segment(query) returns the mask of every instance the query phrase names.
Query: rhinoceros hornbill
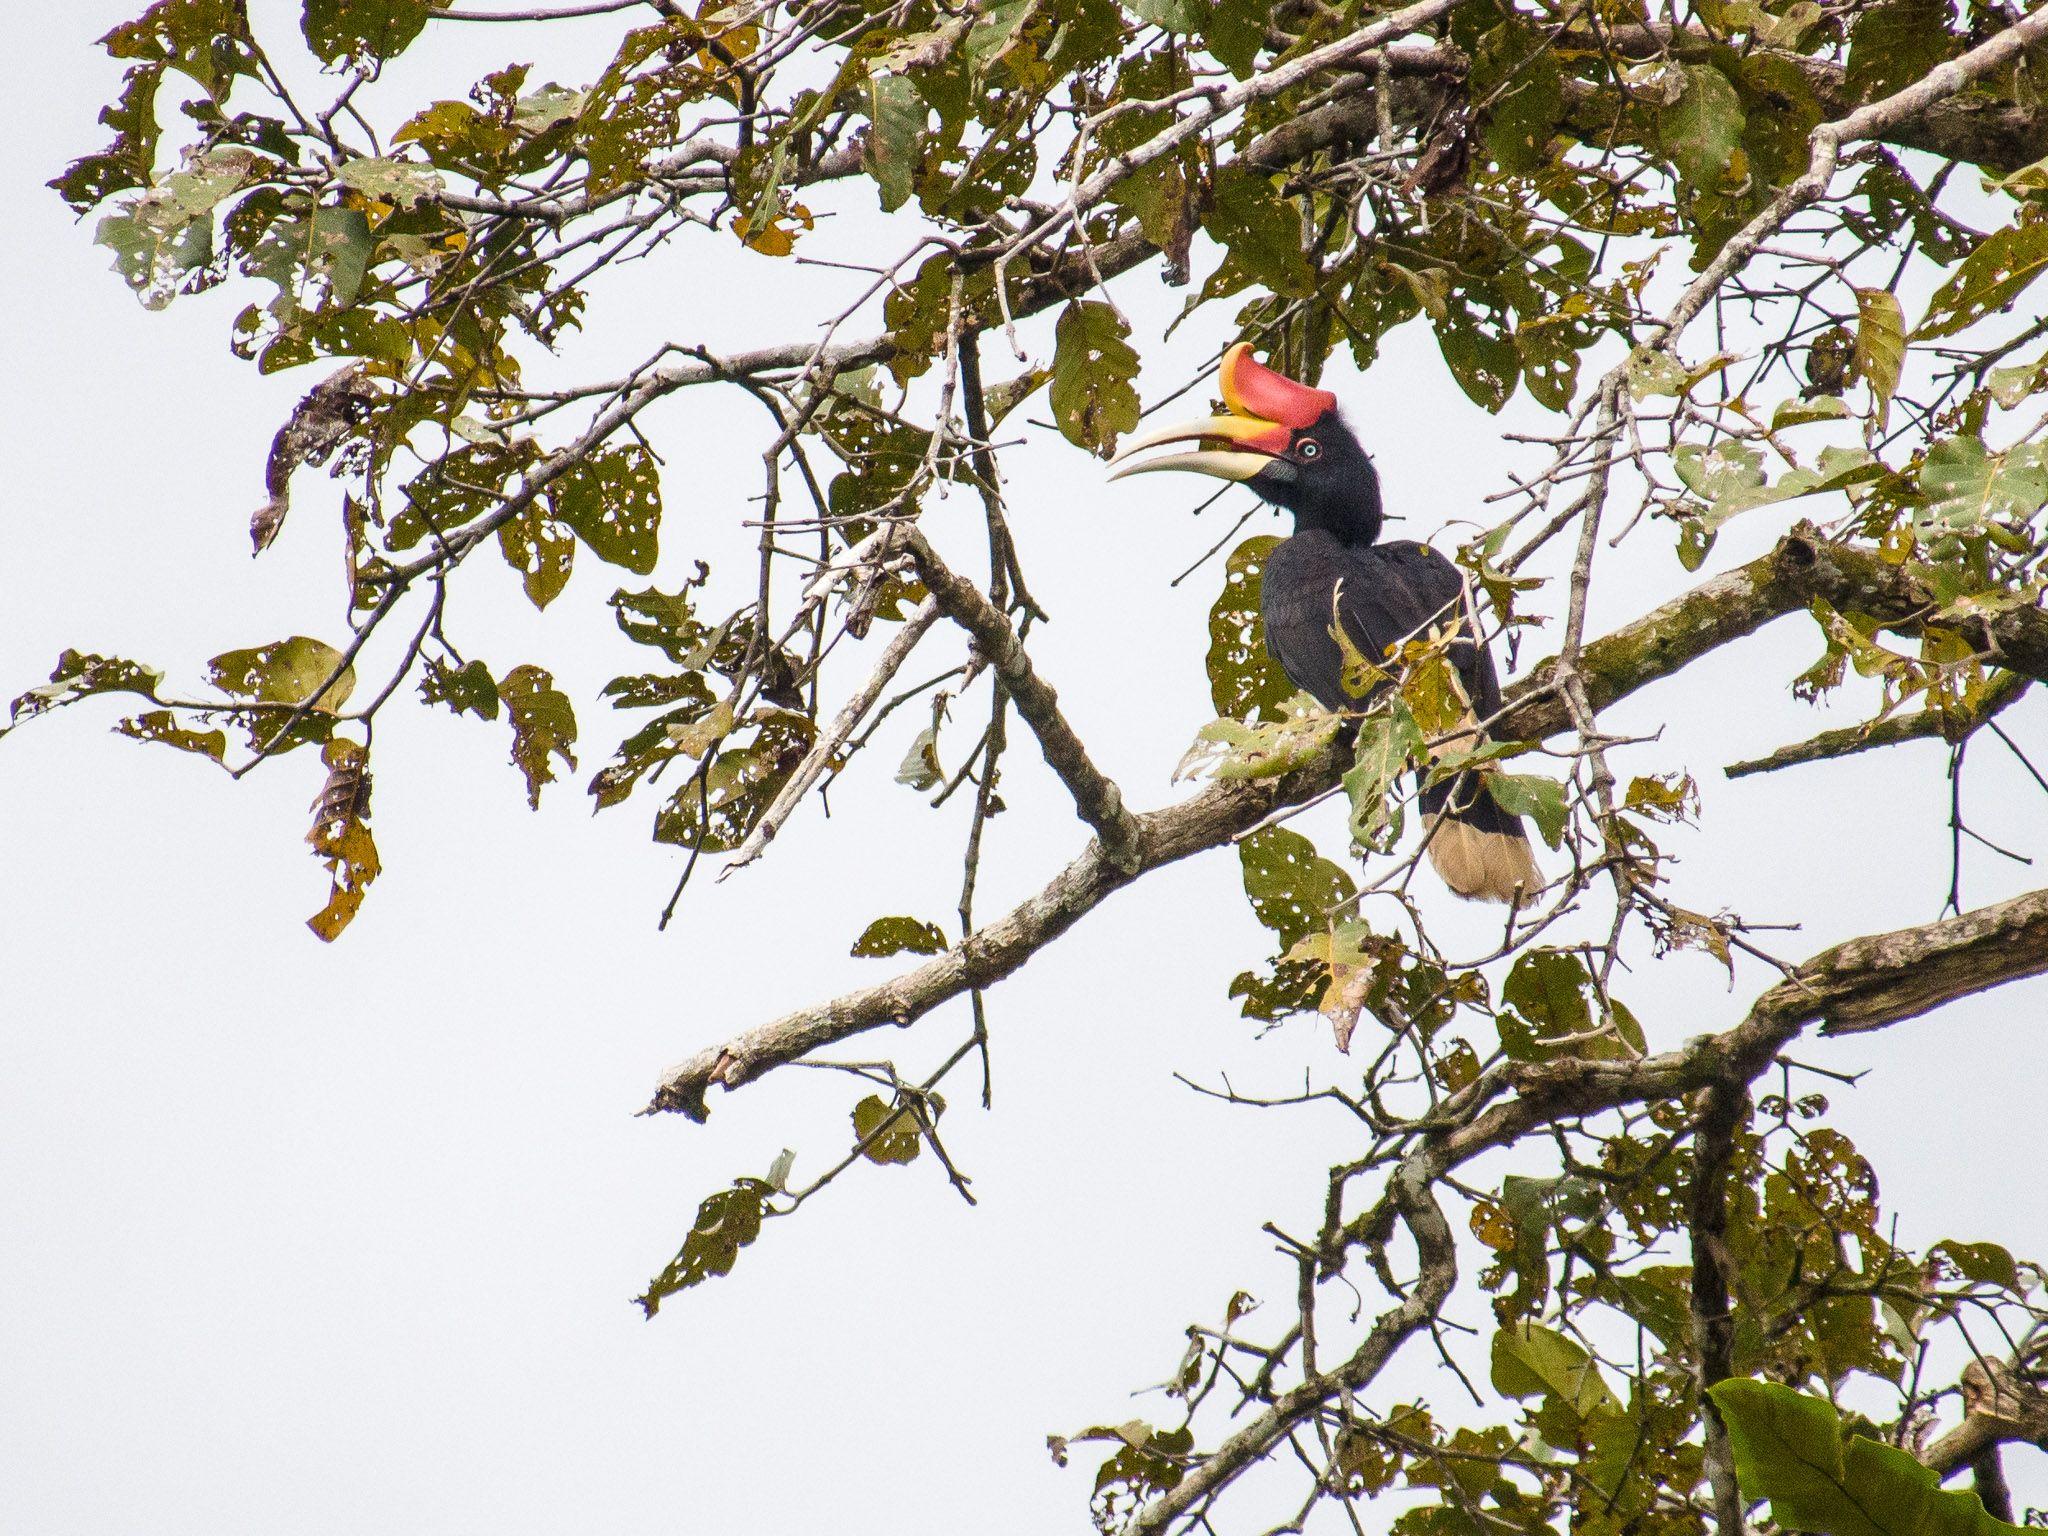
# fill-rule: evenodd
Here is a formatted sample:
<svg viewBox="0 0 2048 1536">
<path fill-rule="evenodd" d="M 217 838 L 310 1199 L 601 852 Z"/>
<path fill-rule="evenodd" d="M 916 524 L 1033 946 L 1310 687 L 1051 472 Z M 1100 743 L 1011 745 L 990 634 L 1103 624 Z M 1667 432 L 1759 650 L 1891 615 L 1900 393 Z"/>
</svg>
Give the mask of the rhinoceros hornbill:
<svg viewBox="0 0 2048 1536">
<path fill-rule="evenodd" d="M 1377 542 L 1384 518 L 1375 466 L 1339 415 L 1334 394 L 1295 382 L 1254 360 L 1246 343 L 1236 344 L 1224 355 L 1219 380 L 1229 414 L 1147 433 L 1124 447 L 1114 477 L 1151 470 L 1189 470 L 1240 482 L 1295 516 L 1295 531 L 1266 557 L 1262 586 L 1262 615 L 1267 647 L 1290 679 L 1328 709 L 1355 712 L 1365 706 L 1343 688 L 1344 652 L 1332 630 L 1339 622 L 1355 649 L 1376 663 L 1405 641 L 1455 628 L 1450 656 L 1469 704 L 1481 722 L 1500 709 L 1500 693 L 1493 660 L 1475 628 L 1458 571 L 1441 553 L 1411 540 Z M 1421 790 L 1431 861 L 1450 889 L 1465 898 L 1501 901 L 1535 893 L 1542 883 L 1521 818 L 1500 809 L 1475 772 L 1467 771 Z M 1129 455 L 1170 441 L 1219 440 L 1230 445 L 1125 463 Z"/>
</svg>

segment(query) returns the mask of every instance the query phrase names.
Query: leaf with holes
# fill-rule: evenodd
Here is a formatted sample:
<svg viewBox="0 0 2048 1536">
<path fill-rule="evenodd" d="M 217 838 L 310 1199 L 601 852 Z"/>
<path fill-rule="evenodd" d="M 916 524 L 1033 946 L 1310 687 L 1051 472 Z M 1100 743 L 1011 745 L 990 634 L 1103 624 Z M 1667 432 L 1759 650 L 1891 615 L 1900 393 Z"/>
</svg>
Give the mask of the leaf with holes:
<svg viewBox="0 0 2048 1536">
<path fill-rule="evenodd" d="M 339 738 L 326 743 L 321 756 L 329 774 L 312 807 L 313 823 L 306 840 L 328 869 L 331 879 L 330 897 L 322 910 L 307 920 L 307 926 L 324 942 L 332 942 L 357 914 L 367 887 L 381 872 L 381 864 L 369 826 L 371 783 L 366 746 Z"/>
<path fill-rule="evenodd" d="M 565 471 L 546 487 L 552 517 L 574 531 L 599 558 L 644 576 L 653 572 L 658 558 L 658 535 L 662 506 L 659 476 L 650 454 L 635 443 L 598 451 Z"/>
<path fill-rule="evenodd" d="M 773 1185 L 760 1179 L 741 1178 L 730 1188 L 707 1197 L 700 1205 L 697 1216 L 678 1253 L 637 1300 L 649 1318 L 655 1315 L 664 1299 L 705 1280 L 730 1273 L 740 1249 L 757 1239 Z"/>
<path fill-rule="evenodd" d="M 2010 304 L 2048 268 L 2048 221 L 2003 227 L 1986 237 L 1933 296 L 1915 335 L 1920 338 L 1937 338 L 1955 334 Z"/>
<path fill-rule="evenodd" d="M 1853 373 L 1870 388 L 1878 422 L 1882 425 L 1900 381 L 1907 342 L 1902 308 L 1896 296 L 1886 289 L 1857 289 L 1859 315 L 1852 356 Z"/>
<path fill-rule="evenodd" d="M 552 759 L 558 758 L 572 770 L 577 766 L 573 749 L 576 736 L 576 724 L 570 699 L 554 687 L 551 673 L 537 666 L 528 663 L 511 669 L 498 683 L 498 693 L 506 709 L 513 731 L 512 760 L 525 777 L 530 806 L 537 810 L 542 787 L 555 779 Z"/>
<path fill-rule="evenodd" d="M 1133 384 L 1140 359 L 1126 340 L 1129 329 L 1109 304 L 1091 300 L 1072 303 L 1062 313 L 1056 327 L 1056 347 L 1049 400 L 1061 433 L 1072 443 L 1106 458 L 1112 453 L 1118 435 L 1136 428 L 1141 406 Z"/>
<path fill-rule="evenodd" d="M 856 1138 L 863 1143 L 862 1155 L 874 1163 L 885 1165 L 902 1165 L 916 1160 L 922 1150 L 923 1131 L 916 1111 L 900 1096 L 892 1103 L 886 1104 L 878 1095 L 868 1095 L 853 1108 L 851 1119 Z M 925 1112 L 935 1118 L 943 1109 L 943 1101 L 936 1094 L 924 1097 Z"/>
<path fill-rule="evenodd" d="M 1561 782 L 1541 775 L 1520 775 L 1492 772 L 1481 775 L 1486 789 L 1500 809 L 1512 815 L 1526 817 L 1534 822 L 1545 843 L 1553 849 L 1561 848 L 1568 815 L 1566 788 Z"/>
</svg>

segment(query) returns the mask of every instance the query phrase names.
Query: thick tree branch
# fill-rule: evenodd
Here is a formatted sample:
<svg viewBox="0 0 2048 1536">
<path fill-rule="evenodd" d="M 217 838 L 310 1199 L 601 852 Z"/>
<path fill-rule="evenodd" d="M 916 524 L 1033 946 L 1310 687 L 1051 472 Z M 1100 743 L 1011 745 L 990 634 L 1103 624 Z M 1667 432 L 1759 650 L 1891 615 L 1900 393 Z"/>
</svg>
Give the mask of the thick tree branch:
<svg viewBox="0 0 2048 1536">
<path fill-rule="evenodd" d="M 949 950 L 898 977 L 783 1016 L 699 1053 L 666 1073 L 649 1108 L 704 1118 L 706 1090 L 714 1083 L 729 1089 L 819 1047 L 886 1024 L 905 1025 L 972 987 L 985 987 L 1011 973 L 1108 896 L 1148 871 L 1225 843 L 1277 809 L 1328 790 L 1344 766 L 1335 751 L 1315 766 L 1275 780 L 1219 782 L 1181 804 L 1133 817 L 1136 864 L 1124 868 L 1095 842 L 1037 894 Z M 1906 613 L 1926 608 L 1905 573 L 1865 551 L 1827 543 L 1803 527 L 1766 555 L 1706 583 L 1585 647 L 1579 663 L 1593 707 L 1600 710 L 1783 615 L 1799 610 L 1823 590 L 1843 596 L 1860 591 L 1871 604 L 1907 604 Z M 1511 688 L 1495 732 L 1504 739 L 1539 740 L 1568 728 L 1567 712 L 1554 690 L 1548 661 Z M 2034 627 L 2007 613 L 2015 638 Z M 2027 612 L 2048 629 L 2048 616 Z"/>
<path fill-rule="evenodd" d="M 1926 1447 L 1919 1458 L 1944 1478 L 1967 1466 L 1975 1469 L 1988 1460 L 1994 1465 L 1998 1447 L 2006 1443 L 2032 1444 L 2048 1450 L 2048 1394 L 2005 1361 L 1973 1360 L 1962 1371 L 1962 1386 L 1965 1415 L 1962 1423 Z"/>
<path fill-rule="evenodd" d="M 1735 1133 L 1749 1113 L 1750 1101 L 1745 1084 L 1723 1080 L 1709 1085 L 1700 1095 L 1694 1133 L 1695 1154 L 1690 1209 L 1692 1260 L 1691 1317 L 1703 1416 L 1706 1469 L 1713 1499 L 1717 1536 L 1744 1536 L 1743 1502 L 1737 1482 L 1733 1454 L 1724 1424 L 1706 1389 L 1731 1376 L 1735 1325 L 1732 1297 L 1733 1261 L 1726 1243 L 1727 1219 L 1726 1183 L 1733 1158 Z"/>
</svg>

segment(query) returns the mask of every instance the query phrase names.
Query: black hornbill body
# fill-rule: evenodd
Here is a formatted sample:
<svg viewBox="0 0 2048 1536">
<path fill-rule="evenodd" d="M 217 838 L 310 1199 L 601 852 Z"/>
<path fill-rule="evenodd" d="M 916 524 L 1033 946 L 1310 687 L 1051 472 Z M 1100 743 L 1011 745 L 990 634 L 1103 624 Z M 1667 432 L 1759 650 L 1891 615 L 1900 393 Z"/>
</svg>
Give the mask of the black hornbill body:
<svg viewBox="0 0 2048 1536">
<path fill-rule="evenodd" d="M 1474 627 L 1462 580 L 1451 562 L 1427 545 L 1405 540 L 1378 542 L 1384 516 L 1378 476 L 1369 457 L 1339 416 L 1334 395 L 1296 382 L 1258 363 L 1242 342 L 1225 353 L 1219 380 L 1229 414 L 1147 434 L 1126 446 L 1123 456 L 1168 442 L 1215 438 L 1231 445 L 1124 464 L 1116 474 L 1179 468 L 1244 482 L 1262 498 L 1294 514 L 1295 532 L 1270 552 L 1262 580 L 1262 615 L 1267 647 L 1291 680 L 1329 709 L 1357 711 L 1364 705 L 1343 687 L 1344 653 L 1332 629 L 1338 623 L 1357 650 L 1377 664 L 1391 648 L 1441 629 L 1456 631 L 1450 654 L 1474 719 L 1484 721 L 1501 707 L 1493 658 Z M 1474 772 L 1423 789 L 1430 859 L 1451 890 L 1464 897 L 1505 902 L 1534 893 L 1542 883 L 1521 819 L 1500 809 Z"/>
</svg>

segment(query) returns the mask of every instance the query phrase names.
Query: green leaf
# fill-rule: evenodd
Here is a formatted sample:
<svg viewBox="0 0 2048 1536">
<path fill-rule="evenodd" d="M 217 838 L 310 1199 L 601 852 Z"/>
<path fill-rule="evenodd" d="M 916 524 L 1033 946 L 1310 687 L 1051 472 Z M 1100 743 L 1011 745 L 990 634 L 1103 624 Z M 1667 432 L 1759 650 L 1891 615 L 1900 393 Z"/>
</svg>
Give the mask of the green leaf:
<svg viewBox="0 0 2048 1536">
<path fill-rule="evenodd" d="M 1840 420 L 1848 416 L 1848 406 L 1838 395 L 1817 395 L 1810 398 L 1795 397 L 1782 402 L 1775 408 L 1772 418 L 1772 431 L 1778 431 L 1823 420 Z"/>
<path fill-rule="evenodd" d="M 547 504 L 536 498 L 498 527 L 498 544 L 506 562 L 521 574 L 523 588 L 536 609 L 544 609 L 562 592 L 573 570 L 576 541 L 571 531 L 551 515 Z"/>
<path fill-rule="evenodd" d="M 740 1178 L 731 1189 L 712 1194 L 701 1203 L 694 1224 L 678 1253 L 638 1300 L 648 1318 L 655 1315 L 662 1301 L 675 1293 L 731 1271 L 739 1250 L 757 1239 L 773 1185 L 760 1179 Z"/>
<path fill-rule="evenodd" d="M 1830 1403 L 1778 1384 L 1735 1378 L 1715 1384 L 1708 1390 L 1727 1427 L 1739 1485 L 1746 1498 L 1771 1500 L 1773 1518 L 1781 1528 L 1831 1536 L 2001 1536 L 2021 1529 L 1989 1516 L 1974 1492 L 1941 1492 L 1935 1472 L 1905 1452 L 1858 1435 L 1843 1443 L 1839 1414 Z"/>
<path fill-rule="evenodd" d="M 1330 913 L 1355 896 L 1357 890 L 1349 875 L 1332 862 L 1321 857 L 1308 838 L 1282 827 L 1267 827 L 1238 842 L 1244 889 L 1258 920 L 1277 935 L 1282 945 L 1290 947 L 1311 932 L 1325 927 Z"/>
<path fill-rule="evenodd" d="M 309 48 L 326 63 L 373 64 L 403 51 L 421 33 L 432 8 L 432 0 L 305 0 L 302 27 Z"/>
<path fill-rule="evenodd" d="M 1987 237 L 1961 263 L 1954 274 L 1935 293 L 1915 334 L 1920 339 L 1952 335 L 2010 304 L 2048 268 L 2048 221 L 2002 227 Z"/>
<path fill-rule="evenodd" d="M 650 454 L 640 445 L 631 444 L 598 451 L 571 467 L 547 485 L 547 495 L 553 517 L 574 531 L 600 559 L 642 575 L 652 574 L 658 558 L 658 533 L 662 510 L 660 479 Z M 563 574 L 566 579 L 567 560 L 563 560 Z"/>
<path fill-rule="evenodd" d="M 1496 1019 L 1505 1053 L 1518 1060 L 1545 1061 L 1565 1055 L 1594 1059 L 1631 1059 L 1644 1053 L 1645 1043 L 1640 1025 L 1623 1005 L 1609 997 L 1609 1027 L 1605 1034 L 1593 1034 L 1598 997 L 1592 978 L 1580 956 L 1564 950 L 1537 949 L 1524 952 L 1512 969 L 1501 991 L 1502 1008 Z"/>
<path fill-rule="evenodd" d="M 866 106 L 871 125 L 863 150 L 863 166 L 878 188 L 882 207 L 890 212 L 902 206 L 912 195 L 922 157 L 921 139 L 929 120 L 929 109 L 911 81 L 899 73 L 876 73 L 867 81 Z"/>
<path fill-rule="evenodd" d="M 1142 23 L 1158 26 L 1168 31 L 1184 33 L 1193 30 L 1196 20 L 1196 0 L 1122 0 L 1123 8 Z"/>
<path fill-rule="evenodd" d="M 1697 191 L 1718 191 L 1741 142 L 1745 121 L 1738 93 L 1725 75 L 1707 63 L 1681 65 L 1678 93 L 1661 109 L 1657 121 L 1658 144 L 1684 183 Z"/>
<path fill-rule="evenodd" d="M 1298 690 L 1265 645 L 1261 608 L 1264 561 L 1281 540 L 1268 534 L 1244 540 L 1228 557 L 1223 587 L 1211 608 L 1206 666 L 1214 705 L 1220 717 L 1246 719 L 1256 715 L 1274 719 Z"/>
<path fill-rule="evenodd" d="M 1316 275 L 1302 249 L 1303 221 L 1296 205 L 1276 192 L 1267 176 L 1235 166 L 1219 169 L 1213 182 L 1210 205 L 1201 221 L 1206 232 L 1228 250 L 1230 265 L 1277 293 L 1290 297 L 1307 297 L 1316 291 Z"/>
<path fill-rule="evenodd" d="M 940 954 L 949 947 L 944 933 L 936 924 L 904 916 L 890 916 L 877 919 L 870 923 L 852 947 L 851 954 L 856 957 L 884 957 L 904 952 L 927 955 Z"/>
<path fill-rule="evenodd" d="M 1919 486 L 1926 503 L 1925 519 L 1943 531 L 1975 533 L 1996 522 L 2006 520 L 2029 521 L 2048 501 L 2048 446 L 2024 442 L 2001 454 L 1990 451 L 1980 438 L 1966 436 L 1939 440 L 1928 450 L 1918 473 Z"/>
<path fill-rule="evenodd" d="M 1056 347 L 1049 400 L 1058 426 L 1067 440 L 1104 458 L 1111 456 L 1118 435 L 1135 429 L 1140 416 L 1140 401 L 1133 384 L 1139 365 L 1138 355 L 1127 342 L 1128 328 L 1111 306 L 1097 300 L 1074 301 L 1062 313 L 1056 327 Z"/>
<path fill-rule="evenodd" d="M 1553 1429 L 1564 1428 L 1570 1433 L 1554 1437 L 1547 1430 L 1544 1437 L 1554 1445 L 1569 1445 L 1572 1434 L 1581 1433 L 1587 1421 L 1603 1415 L 1620 1413 L 1624 1406 L 1607 1385 L 1588 1352 L 1561 1334 L 1526 1320 L 1495 1333 L 1491 1354 L 1491 1377 L 1494 1387 L 1509 1397 L 1522 1398 L 1543 1394 Z"/>
<path fill-rule="evenodd" d="M 1969 1281 L 1998 1286 L 2017 1295 L 2021 1288 L 2021 1279 L 2018 1267 L 2011 1253 L 1999 1244 L 1988 1242 L 1969 1243 L 1946 1238 L 1932 1246 L 1930 1255 L 1944 1258 Z"/>
<path fill-rule="evenodd" d="M 111 658 L 69 649 L 62 652 L 46 683 L 27 690 L 12 701 L 9 729 L 48 711 L 86 697 L 113 692 L 130 692 L 155 701 L 163 680 L 163 672 L 122 658 Z"/>
<path fill-rule="evenodd" d="M 1497 805 L 1510 814 L 1527 817 L 1534 822 L 1545 843 L 1553 849 L 1561 848 L 1568 814 L 1565 786 L 1560 782 L 1540 775 L 1515 775 L 1498 772 L 1481 774 L 1482 780 Z"/>
<path fill-rule="evenodd" d="M 411 209 L 443 191 L 443 179 L 432 167 L 393 157 L 358 156 L 343 162 L 336 172 L 336 181 L 371 198 L 390 203 L 397 209 Z"/>
<path fill-rule="evenodd" d="M 506 674 L 498 683 L 498 693 L 506 709 L 513 732 L 512 760 L 526 778 L 530 806 L 537 810 L 542 787 L 555 779 L 552 758 L 559 758 L 572 770 L 577 766 L 573 750 L 577 728 L 570 699 L 554 688 L 551 674 L 538 666 L 524 663 Z"/>
<path fill-rule="evenodd" d="M 1453 295 L 1435 329 L 1440 351 L 1455 380 L 1470 399 L 1491 412 L 1499 412 L 1511 398 L 1520 379 L 1522 359 L 1512 333 L 1506 328 L 1505 317 L 1487 312 L 1474 312 L 1464 295 Z"/>
<path fill-rule="evenodd" d="M 1488 153 L 1504 172 L 1532 173 L 1544 163 L 1553 133 L 1564 112 L 1562 79 L 1555 51 L 1535 32 L 1517 21 L 1498 26 L 1482 38 L 1474 58 L 1470 87 L 1475 97 L 1489 98 L 1482 135 Z"/>
<path fill-rule="evenodd" d="M 1291 772 L 1316 760 L 1334 739 L 1342 723 L 1338 716 L 1322 710 L 1303 694 L 1276 720 L 1253 722 L 1228 719 L 1213 720 L 1198 731 L 1196 740 L 1175 769 L 1175 781 L 1205 772 L 1220 780 L 1272 777 Z"/>
<path fill-rule="evenodd" d="M 321 641 L 303 636 L 294 636 L 265 646 L 226 652 L 214 657 L 209 665 L 209 680 L 217 689 L 239 698 L 296 706 L 311 701 L 316 690 L 325 689 L 312 707 L 330 713 L 338 711 L 352 692 L 355 680 L 352 667 L 342 666 L 342 653 Z"/>
<path fill-rule="evenodd" d="M 1932 68 L 1958 51 L 1961 45 L 1954 33 L 1954 11 L 1950 0 L 1886 0 L 1859 13 L 1849 32 L 1850 45 L 1845 84 L 1851 100 L 1859 104 L 1878 100 L 1922 79 Z"/>
<path fill-rule="evenodd" d="M 499 713 L 500 699 L 497 684 L 484 662 L 472 660 L 460 668 L 453 668 L 436 658 L 428 657 L 425 661 L 419 689 L 425 702 L 445 704 L 454 713 L 472 713 L 484 720 L 494 720 Z"/>
<path fill-rule="evenodd" d="M 1390 696 L 1384 708 L 1376 710 L 1360 721 L 1353 766 L 1343 775 L 1342 784 L 1351 807 L 1349 826 L 1354 840 L 1367 847 L 1382 847 L 1384 834 L 1397 830 L 1388 800 L 1399 777 L 1424 750 L 1424 735 L 1403 699 Z"/>
<path fill-rule="evenodd" d="M 855 1137 L 864 1144 L 861 1154 L 872 1162 L 884 1165 L 902 1165 L 916 1160 L 922 1150 L 923 1132 L 918 1116 L 909 1103 L 899 1095 L 893 1103 L 886 1104 L 878 1095 L 868 1095 L 852 1109 L 851 1118 Z M 943 1100 L 936 1095 L 927 1095 L 923 1101 L 928 1107 L 926 1112 L 935 1116 L 943 1110 Z"/>
<path fill-rule="evenodd" d="M 1886 289 L 1856 289 L 1859 312 L 1852 362 L 1855 374 L 1870 387 L 1878 421 L 1882 424 L 1901 378 L 1907 342 L 1902 308 L 1896 296 Z"/>
</svg>

